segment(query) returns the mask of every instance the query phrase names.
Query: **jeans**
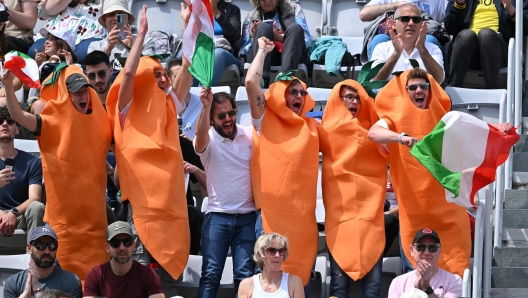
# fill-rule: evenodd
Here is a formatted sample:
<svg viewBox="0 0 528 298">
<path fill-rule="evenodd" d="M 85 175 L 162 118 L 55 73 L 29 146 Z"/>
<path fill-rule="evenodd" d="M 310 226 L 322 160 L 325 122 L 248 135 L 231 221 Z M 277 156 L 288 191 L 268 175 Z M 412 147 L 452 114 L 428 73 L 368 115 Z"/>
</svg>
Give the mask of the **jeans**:
<svg viewBox="0 0 528 298">
<path fill-rule="evenodd" d="M 233 64 L 240 68 L 240 61 L 230 52 L 222 48 L 215 48 L 215 59 L 214 70 L 212 80 L 212 86 L 217 86 L 219 82 L 226 67 L 233 65 Z M 199 86 L 199 83 L 197 79 L 193 78 L 193 86 Z"/>
<path fill-rule="evenodd" d="M 414 270 L 414 268 L 406 256 L 403 249 L 401 240 L 401 236 L 400 234 L 399 240 L 400 246 L 400 250 L 402 265 L 402 274 L 404 274 L 410 272 Z M 406 248 L 409 249 L 411 248 Z"/>
<path fill-rule="evenodd" d="M 387 34 L 378 34 L 373 37 L 371 41 L 368 45 L 367 50 L 368 59 L 370 62 L 372 55 L 372 54 L 376 45 L 383 42 L 391 41 L 390 36 Z M 434 36 L 427 34 L 426 37 L 426 41 L 432 43 L 436 45 L 444 52 L 444 48 L 438 41 Z"/>
<path fill-rule="evenodd" d="M 252 258 L 255 241 L 255 232 L 256 212 L 252 212 L 245 214 L 230 214 L 215 212 L 209 212 L 205 217 L 202 232 L 202 253 L 203 257 L 202 272 L 199 284 L 198 298 L 203 298 L 216 297 L 229 248 L 231 247 L 231 251 L 233 259 L 233 271 L 235 294 L 237 298 L 238 288 L 241 281 L 246 278 L 253 276 L 255 268 L 255 264 Z"/>
<path fill-rule="evenodd" d="M 334 296 L 338 298 L 348 298 L 352 279 L 341 269 L 330 253 L 329 252 L 330 268 L 330 274 L 331 278 L 330 283 L 330 297 Z M 382 255 L 374 267 L 361 279 L 362 295 L 363 298 L 380 298 L 381 278 L 383 261 L 383 257 Z"/>
<path fill-rule="evenodd" d="M 91 42 L 102 40 L 99 38 L 91 38 L 83 40 L 80 43 L 75 46 L 75 48 L 74 52 L 78 59 L 77 63 L 81 65 L 84 69 L 84 60 L 86 57 L 88 48 Z M 35 58 L 35 49 L 42 53 L 45 40 L 46 39 L 42 38 L 35 41 L 29 50 L 28 55 L 29 56 L 33 59 Z"/>
</svg>

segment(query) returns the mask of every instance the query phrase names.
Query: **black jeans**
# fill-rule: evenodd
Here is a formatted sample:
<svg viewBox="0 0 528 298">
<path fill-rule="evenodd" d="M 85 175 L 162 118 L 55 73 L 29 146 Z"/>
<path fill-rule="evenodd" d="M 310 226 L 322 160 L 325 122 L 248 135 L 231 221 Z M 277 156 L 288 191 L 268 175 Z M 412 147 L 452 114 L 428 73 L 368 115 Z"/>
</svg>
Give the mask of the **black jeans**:
<svg viewBox="0 0 528 298">
<path fill-rule="evenodd" d="M 304 33 L 303 28 L 297 23 L 291 25 L 285 30 L 282 55 L 276 50 L 274 50 L 266 56 L 264 63 L 263 76 L 265 78 L 269 78 L 269 72 L 272 65 L 280 65 L 283 73 L 293 69 L 297 69 L 299 64 L 302 63 L 309 65 L 309 59 L 304 38 Z M 255 31 L 251 50 L 248 55 L 248 62 L 251 63 L 258 52 L 258 38 L 265 37 L 272 41 L 274 40 L 274 36 L 272 28 L 266 23 L 262 22 L 257 27 Z"/>
<path fill-rule="evenodd" d="M 449 77 L 447 82 L 447 86 L 462 87 L 464 79 L 469 69 L 481 69 L 483 72 L 485 85 L 487 89 L 497 89 L 499 84 L 499 77 L 500 67 L 507 67 L 507 45 L 501 34 L 487 28 L 480 30 L 478 35 L 473 31 L 469 29 L 462 30 L 456 37 L 452 45 L 450 53 L 450 64 Z"/>
</svg>

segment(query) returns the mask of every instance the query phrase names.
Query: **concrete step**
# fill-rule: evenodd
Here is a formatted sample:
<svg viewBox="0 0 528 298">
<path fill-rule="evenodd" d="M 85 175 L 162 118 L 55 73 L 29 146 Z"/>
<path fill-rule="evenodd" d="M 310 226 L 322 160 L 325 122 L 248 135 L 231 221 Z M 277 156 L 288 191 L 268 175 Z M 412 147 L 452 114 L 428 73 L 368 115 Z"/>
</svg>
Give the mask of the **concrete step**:
<svg viewBox="0 0 528 298">
<path fill-rule="evenodd" d="M 503 228 L 503 230 L 502 237 L 504 241 L 517 241 L 521 242 L 523 241 L 528 243 L 528 229 L 520 228 Z"/>
<path fill-rule="evenodd" d="M 504 208 L 507 209 L 528 209 L 528 190 L 522 189 L 506 189 L 505 192 Z"/>
<path fill-rule="evenodd" d="M 492 288 L 491 291 L 491 297 L 498 298 L 523 298 L 528 297 L 528 288 Z"/>
<path fill-rule="evenodd" d="M 508 247 L 494 248 L 494 258 L 496 267 L 528 267 L 528 244 L 525 248 L 515 247 Z"/>
<path fill-rule="evenodd" d="M 503 247 L 518 248 L 528 248 L 528 242 L 524 241 L 515 241 L 503 240 Z"/>
<path fill-rule="evenodd" d="M 520 152 L 516 151 L 513 155 L 513 171 L 526 172 L 528 171 L 528 152 Z"/>
<path fill-rule="evenodd" d="M 528 267 L 493 267 L 491 272 L 492 276 L 492 288 L 528 288 Z"/>
<path fill-rule="evenodd" d="M 503 228 L 528 228 L 528 221 L 526 220 L 528 217 L 528 209 L 507 209 L 503 210 Z"/>
<path fill-rule="evenodd" d="M 528 186 L 528 172 L 516 171 L 514 171 L 512 177 L 512 183 L 513 188 L 518 189 L 523 189 Z"/>
</svg>

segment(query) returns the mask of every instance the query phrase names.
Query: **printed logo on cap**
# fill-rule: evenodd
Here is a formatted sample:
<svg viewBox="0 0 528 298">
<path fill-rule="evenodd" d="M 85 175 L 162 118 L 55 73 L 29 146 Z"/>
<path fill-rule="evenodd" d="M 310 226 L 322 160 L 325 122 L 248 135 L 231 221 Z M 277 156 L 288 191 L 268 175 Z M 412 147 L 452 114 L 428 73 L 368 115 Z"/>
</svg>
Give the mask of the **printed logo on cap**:
<svg viewBox="0 0 528 298">
<path fill-rule="evenodd" d="M 428 228 L 425 228 L 421 231 L 425 234 L 431 234 L 432 232 L 432 230 Z"/>
</svg>

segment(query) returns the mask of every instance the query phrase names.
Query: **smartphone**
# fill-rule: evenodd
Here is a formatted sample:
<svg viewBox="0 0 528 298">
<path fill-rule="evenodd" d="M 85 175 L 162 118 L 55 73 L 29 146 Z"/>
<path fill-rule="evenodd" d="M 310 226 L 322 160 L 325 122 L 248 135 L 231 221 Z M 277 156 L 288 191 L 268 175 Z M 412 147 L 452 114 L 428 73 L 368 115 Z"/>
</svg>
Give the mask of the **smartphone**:
<svg viewBox="0 0 528 298">
<path fill-rule="evenodd" d="M 117 14 L 116 17 L 116 21 L 117 27 L 120 31 L 118 35 L 119 37 L 119 39 L 123 40 L 127 37 L 125 32 L 124 29 L 127 24 L 128 26 L 128 14 Z"/>
<path fill-rule="evenodd" d="M 261 22 L 266 23 L 271 27 L 272 31 L 274 29 L 273 26 L 274 20 L 268 19 L 269 20 L 264 20 Z"/>
<path fill-rule="evenodd" d="M 8 158 L 5 159 L 5 164 L 4 169 L 10 169 L 8 170 L 13 171 L 14 165 L 14 159 Z"/>
</svg>

